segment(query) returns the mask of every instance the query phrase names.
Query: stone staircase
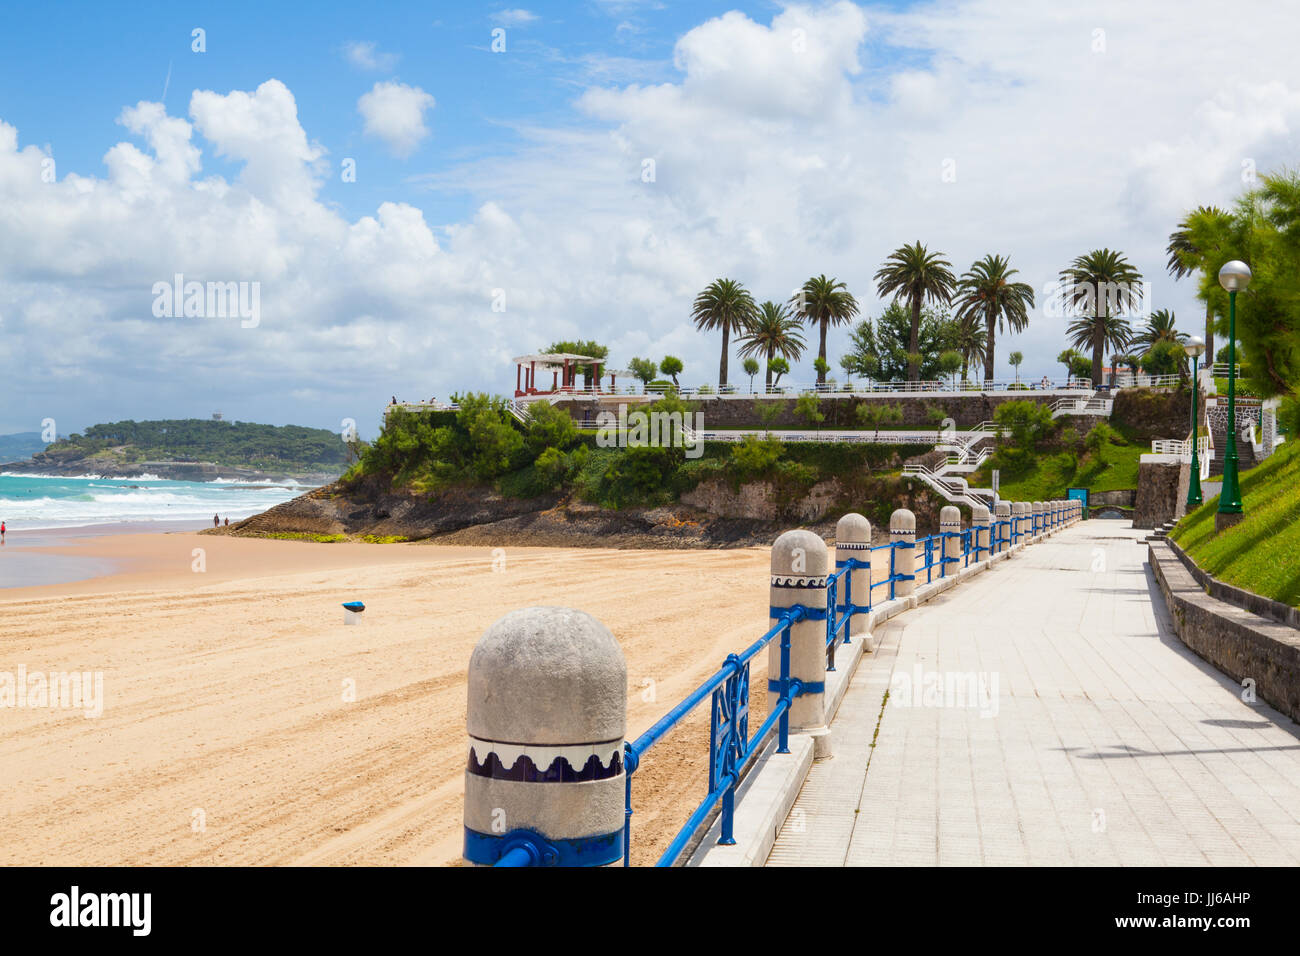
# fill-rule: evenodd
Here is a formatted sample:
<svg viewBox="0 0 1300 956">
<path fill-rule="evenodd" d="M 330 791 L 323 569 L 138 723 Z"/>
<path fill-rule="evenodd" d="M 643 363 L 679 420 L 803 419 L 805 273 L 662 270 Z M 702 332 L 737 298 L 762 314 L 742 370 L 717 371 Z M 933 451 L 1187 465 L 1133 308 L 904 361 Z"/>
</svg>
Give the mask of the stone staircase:
<svg viewBox="0 0 1300 956">
<path fill-rule="evenodd" d="M 1206 412 L 1213 439 L 1213 456 L 1210 462 L 1209 473 L 1211 477 L 1221 476 L 1223 472 L 1223 464 L 1227 441 L 1227 398 L 1219 398 L 1207 403 Z M 1238 470 L 1243 471 L 1258 464 L 1251 443 L 1241 438 L 1240 431 L 1246 421 L 1253 418 L 1258 427 L 1261 404 L 1257 401 L 1246 399 L 1236 399 L 1236 410 L 1238 433 L 1236 444 L 1238 457 Z"/>
</svg>

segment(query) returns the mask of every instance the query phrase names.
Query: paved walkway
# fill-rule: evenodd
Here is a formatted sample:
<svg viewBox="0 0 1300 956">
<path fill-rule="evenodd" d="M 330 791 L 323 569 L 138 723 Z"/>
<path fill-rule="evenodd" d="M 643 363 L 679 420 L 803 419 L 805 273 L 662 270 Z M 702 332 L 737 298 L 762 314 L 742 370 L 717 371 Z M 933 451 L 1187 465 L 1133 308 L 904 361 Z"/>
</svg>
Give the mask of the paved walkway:
<svg viewBox="0 0 1300 956">
<path fill-rule="evenodd" d="M 1126 522 L 1094 520 L 1074 526 L 882 626 L 877 651 L 864 657 L 833 724 L 834 758 L 816 763 L 773 849 L 767 865 L 1297 865 L 1300 861 L 1300 728 L 1264 703 L 1243 703 L 1240 688 L 1185 648 L 1174 633 L 1146 560 L 1145 532 L 1132 531 Z M 945 680 L 967 672 L 997 690 L 982 707 L 953 696 L 945 705 L 905 686 L 905 680 L 925 686 L 935 672 Z"/>
</svg>

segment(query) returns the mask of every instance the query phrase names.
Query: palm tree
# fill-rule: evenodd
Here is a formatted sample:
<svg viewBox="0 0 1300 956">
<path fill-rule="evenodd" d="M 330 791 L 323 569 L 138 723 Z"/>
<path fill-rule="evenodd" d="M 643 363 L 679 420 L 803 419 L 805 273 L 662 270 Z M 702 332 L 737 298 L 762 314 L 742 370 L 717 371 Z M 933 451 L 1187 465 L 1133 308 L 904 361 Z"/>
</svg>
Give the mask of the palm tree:
<svg viewBox="0 0 1300 956">
<path fill-rule="evenodd" d="M 1118 314 L 1132 309 L 1140 296 L 1136 287 L 1143 277 L 1120 252 L 1100 248 L 1075 258 L 1069 267 L 1061 271 L 1062 292 L 1067 306 L 1082 313 L 1082 317 L 1069 326 L 1068 333 L 1073 336 L 1072 344 L 1081 348 L 1092 347 L 1092 380 L 1095 388 L 1101 385 L 1103 355 L 1109 344 L 1120 349 L 1126 348 L 1133 335 L 1129 322 Z"/>
<path fill-rule="evenodd" d="M 1023 353 L 1019 351 L 1012 351 L 1007 358 L 1009 362 L 1016 370 L 1016 386 L 1019 387 L 1019 374 L 1018 370 L 1024 359 Z"/>
<path fill-rule="evenodd" d="M 919 380 L 919 333 L 922 307 L 926 299 L 939 304 L 949 304 L 958 282 L 951 271 L 951 264 L 938 253 L 929 254 L 919 240 L 915 244 L 903 246 L 893 252 L 875 275 L 878 293 L 882 298 L 892 294 L 896 299 L 907 298 L 911 308 L 911 320 L 909 344 L 909 381 Z"/>
<path fill-rule="evenodd" d="M 1200 297 L 1206 302 L 1206 324 L 1205 335 L 1207 363 L 1212 365 L 1214 352 L 1214 324 L 1215 308 L 1221 295 L 1217 281 L 1217 269 L 1225 257 L 1223 247 L 1231 221 L 1229 214 L 1215 206 L 1199 206 L 1183 218 L 1178 227 L 1169 237 L 1167 271 L 1177 280 L 1197 272 L 1202 274 Z"/>
<path fill-rule="evenodd" d="M 963 360 L 962 373 L 963 383 L 968 379 L 969 368 L 973 363 L 977 366 L 985 362 L 989 340 L 986 334 L 981 317 L 976 315 L 969 315 L 956 320 L 956 331 L 954 343 Z"/>
<path fill-rule="evenodd" d="M 1167 309 L 1161 309 L 1152 313 L 1145 328 L 1134 338 L 1132 344 L 1140 346 L 1143 352 L 1148 351 L 1159 342 L 1164 341 L 1172 342 L 1181 346 L 1188 340 L 1188 334 L 1175 329 L 1175 314 Z"/>
<path fill-rule="evenodd" d="M 847 291 L 847 285 L 823 274 L 807 280 L 798 292 L 790 300 L 794 313 L 810 325 L 819 327 L 820 338 L 818 357 L 822 363 L 818 370 L 817 385 L 825 385 L 828 366 L 826 338 L 829 326 L 847 324 L 859 311 L 857 300 Z"/>
<path fill-rule="evenodd" d="M 724 389 L 727 384 L 730 334 L 734 331 L 741 332 L 749 328 L 757 313 L 757 309 L 750 293 L 740 283 L 730 279 L 718 279 L 706 287 L 693 302 L 692 317 L 698 329 L 711 331 L 719 328 L 722 332 L 722 343 L 719 373 L 719 387 Z"/>
<path fill-rule="evenodd" d="M 957 300 L 956 318 L 964 324 L 984 322 L 986 343 L 982 353 L 986 381 L 993 380 L 995 364 L 995 333 L 999 327 L 1016 332 L 1023 331 L 1028 323 L 1028 310 L 1034 307 L 1034 292 L 1029 284 L 1012 280 L 1019 270 L 1009 268 L 1009 258 L 990 254 L 974 263 L 961 279 L 956 292 Z"/>
<path fill-rule="evenodd" d="M 738 341 L 742 343 L 739 353 L 742 357 L 761 356 L 766 359 L 765 391 L 770 391 L 772 384 L 772 370 L 769 365 L 774 357 L 797 360 L 802 354 L 806 346 L 800 333 L 801 323 L 793 317 L 785 306 L 769 300 L 762 303 L 758 308 L 757 316 Z"/>
</svg>

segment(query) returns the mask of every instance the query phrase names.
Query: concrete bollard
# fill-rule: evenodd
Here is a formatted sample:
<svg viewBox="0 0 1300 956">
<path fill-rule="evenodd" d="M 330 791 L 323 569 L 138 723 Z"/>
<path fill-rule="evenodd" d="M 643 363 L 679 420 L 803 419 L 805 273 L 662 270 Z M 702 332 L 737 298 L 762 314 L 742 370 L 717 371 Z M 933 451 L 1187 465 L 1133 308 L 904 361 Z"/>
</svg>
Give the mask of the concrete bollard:
<svg viewBox="0 0 1300 956">
<path fill-rule="evenodd" d="M 972 508 L 972 545 L 975 550 L 977 561 L 987 561 L 991 556 L 991 539 L 990 514 L 987 506 L 975 505 Z"/>
<path fill-rule="evenodd" d="M 836 526 L 836 566 L 838 571 L 850 559 L 866 562 L 870 562 L 871 534 L 871 524 L 865 517 L 856 513 L 849 513 L 840 518 Z M 868 608 L 871 602 L 871 582 L 873 571 L 870 567 L 851 570 L 842 578 L 839 593 L 839 603 L 846 603 L 843 582 L 848 582 L 848 595 L 855 607 Z M 866 644 L 864 650 L 870 651 L 874 649 L 868 629 L 868 614 L 864 611 L 852 615 L 847 629 L 851 638 L 864 640 Z"/>
<path fill-rule="evenodd" d="M 1046 504 L 1042 501 L 1034 501 L 1032 504 L 1031 516 L 1032 514 L 1032 534 L 1034 539 L 1038 539 L 1046 534 Z"/>
<path fill-rule="evenodd" d="M 623 760 L 627 705 L 627 667 L 619 643 L 602 623 L 584 612 L 560 607 L 529 607 L 507 613 L 488 628 L 475 647 L 469 664 L 467 720 L 469 751 L 464 804 L 464 858 L 474 864 L 491 865 L 501 861 L 518 865 L 597 866 L 619 863 L 623 860 L 626 784 Z"/>
<path fill-rule="evenodd" d="M 914 513 L 907 509 L 897 509 L 890 516 L 890 537 L 893 573 L 904 577 L 893 585 L 895 597 L 909 596 L 915 592 L 916 555 L 916 525 Z"/>
<path fill-rule="evenodd" d="M 1025 540 L 1025 519 L 1027 511 L 1027 507 L 1025 502 L 1016 501 L 1011 504 L 1012 518 L 1012 546 L 1016 547 L 1023 544 Z"/>
<path fill-rule="evenodd" d="M 1010 520 L 1012 514 L 1011 503 L 1006 501 L 998 501 L 995 506 L 994 525 L 993 534 L 995 541 L 995 553 L 1003 553 L 1010 545 L 1008 526 L 1002 523 Z"/>
<path fill-rule="evenodd" d="M 1050 527 L 1053 532 L 1058 530 L 1060 522 L 1060 500 L 1052 500 L 1050 503 Z"/>
<path fill-rule="evenodd" d="M 814 736 L 814 759 L 830 755 L 830 737 L 825 718 L 826 642 L 826 609 L 829 556 L 827 546 L 818 534 L 805 530 L 792 530 L 781 534 L 773 545 L 771 555 L 770 620 L 772 625 L 777 624 L 777 613 L 800 604 L 812 612 L 790 627 L 790 677 L 802 681 L 802 688 L 789 710 L 789 731 Z M 768 694 L 780 694 L 781 641 L 779 636 L 768 644 Z"/>
<path fill-rule="evenodd" d="M 946 577 L 959 572 L 961 564 L 961 514 L 958 508 L 950 505 L 942 508 L 940 514 L 940 529 L 942 536 L 942 576 Z"/>
</svg>

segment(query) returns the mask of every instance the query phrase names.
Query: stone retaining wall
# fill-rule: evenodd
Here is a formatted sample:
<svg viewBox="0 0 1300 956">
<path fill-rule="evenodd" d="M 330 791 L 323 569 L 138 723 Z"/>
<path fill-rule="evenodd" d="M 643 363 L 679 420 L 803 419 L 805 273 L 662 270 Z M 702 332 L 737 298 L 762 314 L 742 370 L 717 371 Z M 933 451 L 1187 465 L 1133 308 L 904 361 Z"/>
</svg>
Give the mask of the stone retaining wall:
<svg viewBox="0 0 1300 956">
<path fill-rule="evenodd" d="M 1171 542 L 1158 540 L 1149 543 L 1149 562 L 1164 597 L 1180 639 L 1197 655 L 1237 682 L 1252 681 L 1257 696 L 1294 720 L 1300 720 L 1300 630 L 1208 595 L 1175 552 Z"/>
</svg>

